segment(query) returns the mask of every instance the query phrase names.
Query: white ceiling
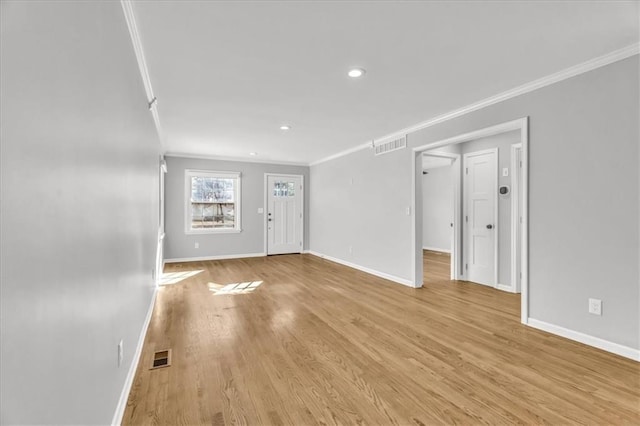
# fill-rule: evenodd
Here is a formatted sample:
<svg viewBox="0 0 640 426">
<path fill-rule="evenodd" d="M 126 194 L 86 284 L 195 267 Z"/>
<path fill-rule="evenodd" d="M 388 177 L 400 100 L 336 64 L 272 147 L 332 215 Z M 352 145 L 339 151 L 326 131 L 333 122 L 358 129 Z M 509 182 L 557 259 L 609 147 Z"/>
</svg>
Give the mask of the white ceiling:
<svg viewBox="0 0 640 426">
<path fill-rule="evenodd" d="M 135 12 L 163 127 L 166 152 L 208 156 L 225 156 L 270 161 L 309 163 L 582 62 L 638 42 L 639 2 L 535 2 L 404 2 L 362 1 L 270 2 L 136 1 Z M 365 77 L 355 81 L 345 75 L 351 66 L 362 66 L 368 71 Z M 283 123 L 293 126 L 287 133 L 278 129 Z"/>
</svg>

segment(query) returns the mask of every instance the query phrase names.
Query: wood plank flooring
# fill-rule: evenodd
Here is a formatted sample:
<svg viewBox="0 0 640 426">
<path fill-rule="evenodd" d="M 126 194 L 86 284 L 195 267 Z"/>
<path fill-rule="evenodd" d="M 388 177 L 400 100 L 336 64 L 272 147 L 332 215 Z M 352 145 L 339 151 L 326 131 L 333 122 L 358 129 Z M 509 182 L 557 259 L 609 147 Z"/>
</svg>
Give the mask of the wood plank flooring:
<svg viewBox="0 0 640 426">
<path fill-rule="evenodd" d="M 124 424 L 302 425 L 367 424 L 375 425 L 500 424 L 640 424 L 640 364 L 629 360 L 519 324 L 519 296 L 475 284 L 449 281 L 449 256 L 425 251 L 425 288 L 415 290 L 307 254 L 167 265 L 166 271 L 175 283 L 161 287 L 124 417 Z M 173 349 L 172 366 L 149 371 L 154 350 Z"/>
</svg>

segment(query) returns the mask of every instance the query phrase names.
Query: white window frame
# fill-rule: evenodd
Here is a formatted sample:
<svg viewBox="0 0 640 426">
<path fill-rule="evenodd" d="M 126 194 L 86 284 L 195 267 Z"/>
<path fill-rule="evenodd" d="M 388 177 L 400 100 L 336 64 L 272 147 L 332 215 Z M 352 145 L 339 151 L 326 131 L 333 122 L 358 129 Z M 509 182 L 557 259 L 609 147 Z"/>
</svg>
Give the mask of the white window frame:
<svg viewBox="0 0 640 426">
<path fill-rule="evenodd" d="M 235 233 L 241 232 L 241 173 L 238 172 L 201 170 L 187 169 L 185 172 L 185 234 L 212 234 Z M 191 177 L 202 177 L 236 179 L 237 184 L 234 187 L 234 201 L 235 227 L 233 228 L 191 229 L 192 220 L 191 187 Z"/>
</svg>

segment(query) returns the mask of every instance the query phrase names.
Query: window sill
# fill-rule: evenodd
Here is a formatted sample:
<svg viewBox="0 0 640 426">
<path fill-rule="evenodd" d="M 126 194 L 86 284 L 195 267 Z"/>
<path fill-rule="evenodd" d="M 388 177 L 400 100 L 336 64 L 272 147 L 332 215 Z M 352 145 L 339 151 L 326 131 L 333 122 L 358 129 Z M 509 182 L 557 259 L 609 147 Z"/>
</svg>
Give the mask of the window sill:
<svg viewBox="0 0 640 426">
<path fill-rule="evenodd" d="M 240 229 L 216 229 L 214 230 L 208 229 L 206 230 L 189 230 L 185 231 L 185 234 L 190 235 L 215 234 L 225 234 L 240 233 L 243 231 Z"/>
</svg>

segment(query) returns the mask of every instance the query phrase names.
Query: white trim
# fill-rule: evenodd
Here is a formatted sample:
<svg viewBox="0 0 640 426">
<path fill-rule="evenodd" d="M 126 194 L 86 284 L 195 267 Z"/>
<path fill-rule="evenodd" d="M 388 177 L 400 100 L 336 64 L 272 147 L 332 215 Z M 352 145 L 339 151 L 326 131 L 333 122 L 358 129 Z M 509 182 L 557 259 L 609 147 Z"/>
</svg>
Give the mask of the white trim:
<svg viewBox="0 0 640 426">
<path fill-rule="evenodd" d="M 302 207 L 301 239 L 300 253 L 304 253 L 305 239 L 304 241 L 305 227 L 305 218 L 306 214 L 305 207 L 305 195 L 304 190 L 305 186 L 304 181 L 304 175 L 292 174 L 268 173 L 264 173 L 263 214 L 263 245 L 264 253 L 268 254 L 268 234 L 267 225 L 268 199 L 268 176 L 295 177 L 300 177 L 302 189 L 301 191 L 302 201 L 301 199 Z"/>
<path fill-rule="evenodd" d="M 162 147 L 164 143 L 164 136 L 160 122 L 157 107 L 158 102 L 152 87 L 147 65 L 134 11 L 132 0 L 121 0 L 121 3 L 137 61 L 144 87 L 148 105 L 151 112 L 158 136 Z"/>
<path fill-rule="evenodd" d="M 309 254 L 313 255 L 317 257 L 337 263 L 355 269 L 362 271 L 366 273 L 380 277 L 384 279 L 398 283 L 409 287 L 414 288 L 413 283 L 409 280 L 402 278 L 366 267 L 334 257 L 310 250 L 309 249 Z"/>
<path fill-rule="evenodd" d="M 534 328 L 575 341 L 618 355 L 635 361 L 640 362 L 640 350 L 612 342 L 596 337 L 542 321 L 532 318 L 528 318 L 528 325 Z"/>
<path fill-rule="evenodd" d="M 138 343 L 118 402 L 111 424 L 115 426 L 121 424 L 127 403 L 129 395 L 135 376 L 140 359 L 146 335 L 152 316 L 155 304 L 158 287 L 155 285 L 151 299 L 151 300 L 143 326 L 139 336 Z"/>
<path fill-rule="evenodd" d="M 414 125 L 383 136 L 351 148 L 312 162 L 308 165 L 312 166 L 332 160 L 370 147 L 378 141 L 386 140 L 415 132 L 487 107 L 536 90 L 562 81 L 633 56 L 640 53 L 640 43 L 636 43 L 573 66 L 495 95 L 435 117 Z"/>
<path fill-rule="evenodd" d="M 529 227 L 529 199 L 528 195 L 529 167 L 528 159 L 529 153 L 529 128 L 528 117 L 524 117 L 520 129 L 522 172 L 522 192 L 520 195 L 522 200 L 521 207 L 522 205 L 521 243 L 520 247 L 521 265 L 520 289 L 521 291 L 521 323 L 528 324 L 529 314 L 529 297 L 528 293 L 529 287 L 528 281 L 529 273 L 529 243 L 528 239 Z"/>
<path fill-rule="evenodd" d="M 518 275 L 518 257 L 520 245 L 518 244 L 520 215 L 520 198 L 519 181 L 520 167 L 518 159 L 518 153 L 521 157 L 522 147 L 522 143 L 511 144 L 510 153 L 511 155 L 510 160 L 511 176 L 510 174 L 511 198 L 511 285 L 512 289 L 510 291 L 516 293 L 520 293 L 520 285 Z"/>
<path fill-rule="evenodd" d="M 270 164 L 289 166 L 297 166 L 308 167 L 309 163 L 297 162 L 292 162 L 254 158 L 248 158 L 225 156 L 205 155 L 182 153 L 168 152 L 164 154 L 165 157 L 197 159 L 204 160 L 211 160 L 235 162 L 251 163 Z"/>
<path fill-rule="evenodd" d="M 459 158 L 459 154 L 439 151 L 430 151 L 428 152 L 422 152 L 423 156 L 440 157 L 444 158 L 448 158 L 454 160 L 457 158 Z"/>
<path fill-rule="evenodd" d="M 447 145 L 456 144 L 486 137 L 510 131 L 519 130 L 522 147 L 521 158 L 523 164 L 522 169 L 523 184 L 522 201 L 522 216 L 521 267 L 522 276 L 521 281 L 521 322 L 526 325 L 528 321 L 528 211 L 528 132 L 528 117 L 514 120 L 438 141 L 413 148 L 413 152 L 411 164 L 413 178 L 411 184 L 411 209 L 415 212 L 417 191 L 416 186 L 418 176 L 416 166 L 419 157 L 422 162 L 422 152 Z M 421 252 L 422 243 L 418 244 L 418 238 L 416 231 L 418 218 L 414 215 L 411 228 L 411 238 L 414 254 L 411 258 L 413 277 L 413 285 L 419 287 L 422 282 L 422 262 L 417 262 L 418 256 Z"/>
<path fill-rule="evenodd" d="M 195 262 L 196 261 L 222 260 L 233 259 L 249 258 L 258 257 L 265 257 L 267 253 L 250 253 L 246 254 L 241 254 L 219 255 L 209 256 L 195 257 L 181 258 L 165 259 L 165 263 Z"/>
<path fill-rule="evenodd" d="M 369 148 L 373 148 L 374 144 L 374 141 L 371 141 L 364 143 L 348 149 L 344 150 L 332 155 L 323 158 L 309 163 L 308 166 L 313 166 L 335 159 L 342 157 L 361 150 Z M 380 140 L 383 138 L 379 139 Z"/>
<path fill-rule="evenodd" d="M 484 138 L 511 131 L 520 130 L 528 118 L 524 117 L 484 128 L 455 136 L 435 142 L 423 145 L 413 148 L 413 152 L 423 152 L 423 151 L 441 147 L 470 141 L 477 139 Z"/>
<path fill-rule="evenodd" d="M 423 254 L 421 248 L 424 235 L 424 230 L 422 227 L 421 236 L 417 237 L 418 219 L 423 223 L 424 219 L 424 212 L 419 219 L 415 209 L 417 204 L 416 199 L 418 184 L 418 179 L 420 179 L 420 186 L 421 190 L 420 199 L 423 199 L 422 183 L 423 175 L 423 155 L 418 156 L 415 150 L 411 153 L 411 179 L 410 186 L 412 203 L 409 208 L 410 212 L 413 213 L 413 220 L 411 220 L 411 246 L 413 253 L 411 257 L 411 270 L 414 275 L 413 278 L 412 286 L 416 288 L 422 287 L 423 283 Z M 417 164 L 419 161 L 419 178 Z M 418 246 L 418 239 L 420 242 Z"/>
<path fill-rule="evenodd" d="M 496 289 L 507 292 L 514 293 L 516 293 L 515 292 L 512 286 L 499 283 L 497 283 L 495 287 Z"/>
<path fill-rule="evenodd" d="M 199 169 L 185 169 L 184 217 L 185 235 L 212 234 L 217 234 L 240 233 L 242 230 L 242 176 L 241 172 L 229 171 L 197 170 Z M 196 229 L 191 229 L 192 221 L 189 219 L 192 217 L 191 186 L 191 178 L 195 176 L 200 176 L 218 178 L 236 179 L 237 184 L 234 187 L 234 216 L 235 224 L 234 228 L 218 228 Z"/>
<path fill-rule="evenodd" d="M 481 155 L 490 154 L 494 154 L 495 166 L 493 181 L 493 185 L 495 192 L 493 193 L 494 209 L 493 225 L 494 235 L 494 261 L 492 287 L 498 288 L 499 252 L 499 217 L 498 213 L 499 207 L 498 202 L 499 164 L 499 150 L 497 147 L 463 154 L 463 168 L 467 169 L 467 164 L 468 158 Z M 468 180 L 468 174 L 465 172 L 463 176 L 463 198 L 462 202 L 463 208 L 463 215 L 468 215 L 467 207 L 469 191 L 467 190 Z M 469 243 L 468 238 L 471 233 L 467 230 L 466 234 L 463 230 L 463 253 L 462 258 L 465 259 L 469 257 L 468 247 Z M 468 271 L 465 269 L 464 273 L 469 281 Z M 468 222 L 464 221 L 464 226 L 468 226 Z"/>
<path fill-rule="evenodd" d="M 427 250 L 437 252 L 449 254 L 451 254 L 452 251 L 449 249 L 438 248 L 432 247 L 423 246 L 423 250 Z"/>
</svg>

